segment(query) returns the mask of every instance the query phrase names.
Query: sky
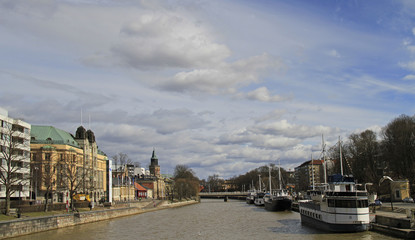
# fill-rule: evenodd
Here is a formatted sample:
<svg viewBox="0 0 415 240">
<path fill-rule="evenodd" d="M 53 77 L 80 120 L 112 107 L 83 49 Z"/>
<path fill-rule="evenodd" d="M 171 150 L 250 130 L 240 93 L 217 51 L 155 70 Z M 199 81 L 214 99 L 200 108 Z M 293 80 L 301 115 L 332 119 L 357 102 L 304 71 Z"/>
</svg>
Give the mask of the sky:
<svg viewBox="0 0 415 240">
<path fill-rule="evenodd" d="M 201 180 L 216 174 L 225 179 L 243 174 L 262 165 L 280 163 L 283 168 L 292 170 L 312 156 L 320 157 L 323 135 L 327 146 L 335 145 L 339 137 L 346 140 L 349 135 L 369 129 L 378 132 L 391 121 L 402 114 L 414 116 L 415 107 L 415 1 L 407 0 L 388 1 L 382 0 L 180 0 L 1 0 L 0 8 L 0 106 L 8 111 L 10 117 L 19 118 L 33 125 L 53 126 L 73 134 L 80 125 L 95 132 L 98 147 L 110 157 L 120 152 L 128 154 L 131 160 L 147 168 L 154 148 L 163 174 L 173 174 L 176 165 L 183 164 L 192 169 Z"/>
</svg>

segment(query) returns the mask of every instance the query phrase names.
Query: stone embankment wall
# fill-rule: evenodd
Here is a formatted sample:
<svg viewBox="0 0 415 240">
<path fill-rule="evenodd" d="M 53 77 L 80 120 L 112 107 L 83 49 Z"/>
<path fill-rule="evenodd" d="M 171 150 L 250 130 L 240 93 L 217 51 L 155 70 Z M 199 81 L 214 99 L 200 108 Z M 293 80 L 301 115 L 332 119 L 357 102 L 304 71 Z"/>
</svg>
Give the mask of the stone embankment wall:
<svg viewBox="0 0 415 240">
<path fill-rule="evenodd" d="M 164 203 L 152 208 L 143 208 L 145 204 L 131 204 L 135 206 L 123 208 L 118 208 L 94 211 L 90 211 L 71 214 L 67 214 L 43 217 L 22 219 L 0 222 L 0 239 L 24 235 L 44 231 L 50 230 L 82 224 L 105 220 L 125 216 L 163 209 L 183 206 L 198 203 L 197 201 L 187 201 L 189 202 L 184 202 L 169 204 Z"/>
</svg>

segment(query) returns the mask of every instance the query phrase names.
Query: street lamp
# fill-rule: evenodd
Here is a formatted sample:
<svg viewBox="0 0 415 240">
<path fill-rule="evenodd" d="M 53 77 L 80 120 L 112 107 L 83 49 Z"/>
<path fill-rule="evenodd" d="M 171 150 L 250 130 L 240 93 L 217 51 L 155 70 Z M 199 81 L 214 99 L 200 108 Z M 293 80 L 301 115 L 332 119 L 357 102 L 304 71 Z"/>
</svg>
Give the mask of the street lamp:
<svg viewBox="0 0 415 240">
<path fill-rule="evenodd" d="M 393 195 L 392 191 L 392 187 L 391 183 L 394 181 L 388 176 L 384 176 L 380 179 L 379 183 L 379 187 L 383 181 L 388 180 L 390 181 L 390 198 L 391 208 L 393 212 L 392 194 Z"/>
</svg>

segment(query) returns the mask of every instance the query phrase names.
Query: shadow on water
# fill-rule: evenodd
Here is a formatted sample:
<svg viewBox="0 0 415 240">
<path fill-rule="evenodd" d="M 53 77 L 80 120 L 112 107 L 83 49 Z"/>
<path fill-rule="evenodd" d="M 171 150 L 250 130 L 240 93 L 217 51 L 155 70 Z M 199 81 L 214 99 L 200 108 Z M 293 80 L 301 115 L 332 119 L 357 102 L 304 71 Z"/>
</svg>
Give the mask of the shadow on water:
<svg viewBox="0 0 415 240">
<path fill-rule="evenodd" d="M 323 231 L 312 227 L 307 225 L 302 224 L 300 219 L 282 219 L 275 222 L 282 226 L 276 227 L 269 227 L 268 229 L 272 232 L 282 234 L 293 235 L 289 238 L 298 239 L 317 239 L 321 240 L 332 239 L 352 240 L 359 239 L 365 240 L 392 239 L 396 239 L 396 238 L 378 234 L 370 231 L 367 231 L 355 233 L 335 233 Z"/>
<path fill-rule="evenodd" d="M 302 224 L 300 219 L 282 219 L 276 221 L 281 224 L 278 224 L 282 226 L 278 227 L 269 227 L 270 231 L 278 233 L 297 234 L 303 235 L 306 234 L 322 234 L 326 232 L 324 232 L 314 228 L 312 228 Z"/>
</svg>

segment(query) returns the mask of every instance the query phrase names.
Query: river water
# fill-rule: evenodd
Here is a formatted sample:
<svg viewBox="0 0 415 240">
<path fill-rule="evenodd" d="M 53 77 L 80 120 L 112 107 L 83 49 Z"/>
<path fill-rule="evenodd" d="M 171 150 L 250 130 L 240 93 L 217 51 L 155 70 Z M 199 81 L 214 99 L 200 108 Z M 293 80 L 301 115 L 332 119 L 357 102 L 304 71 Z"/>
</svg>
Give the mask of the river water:
<svg viewBox="0 0 415 240">
<path fill-rule="evenodd" d="M 104 221 L 33 234 L 16 238 L 20 240 L 32 240 L 36 239 L 49 240 L 80 240 L 97 239 L 101 240 L 148 239 L 244 239 L 313 239 L 317 240 L 334 239 L 348 239 L 352 240 L 359 239 L 369 240 L 374 239 L 396 239 L 370 231 L 360 233 L 342 234 L 332 234 L 319 231 L 301 224 L 299 212 L 270 212 L 262 208 L 247 204 L 243 201 L 233 200 L 226 201 L 213 199 L 202 199 L 202 203 L 188 206 L 151 212 Z"/>
</svg>

